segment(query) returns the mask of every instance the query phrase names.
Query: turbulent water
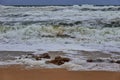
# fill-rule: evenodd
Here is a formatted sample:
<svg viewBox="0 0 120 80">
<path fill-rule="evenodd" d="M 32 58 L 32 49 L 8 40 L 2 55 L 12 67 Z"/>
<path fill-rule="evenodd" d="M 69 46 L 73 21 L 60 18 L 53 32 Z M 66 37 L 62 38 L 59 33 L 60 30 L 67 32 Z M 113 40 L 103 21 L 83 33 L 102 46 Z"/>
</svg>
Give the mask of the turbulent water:
<svg viewBox="0 0 120 80">
<path fill-rule="evenodd" d="M 37 7 L 33 6 L 29 7 L 5 6 L 0 6 L 0 49 L 1 51 L 6 50 L 11 51 L 15 50 L 16 51 L 41 51 L 39 50 L 46 51 L 61 51 L 76 50 L 97 51 L 113 52 L 117 52 L 119 54 L 115 54 L 109 53 L 112 55 L 108 57 L 115 56 L 120 56 L 120 6 L 99 6 L 85 5 L 81 6 L 76 5 L 72 6 L 39 6 Z M 67 64 L 64 67 L 72 65 L 71 66 L 70 68 L 77 70 L 76 69 L 83 69 L 85 65 L 86 66 L 89 64 L 80 63 L 83 64 L 82 68 L 79 65 L 79 60 L 76 65 L 76 61 L 73 61 L 74 64 Z M 114 64 L 110 69 L 116 68 Z M 73 52 L 68 56 L 72 56 L 76 57 L 75 56 L 71 54 L 75 53 Z M 115 64 L 117 65 L 117 69 L 120 70 L 119 65 Z M 27 60 L 25 60 L 26 62 L 27 64 Z M 100 66 L 97 68 L 101 68 Z M 43 65 L 43 63 L 40 64 Z M 103 66 L 102 63 L 101 66 Z M 110 64 L 105 64 L 108 65 Z"/>
</svg>

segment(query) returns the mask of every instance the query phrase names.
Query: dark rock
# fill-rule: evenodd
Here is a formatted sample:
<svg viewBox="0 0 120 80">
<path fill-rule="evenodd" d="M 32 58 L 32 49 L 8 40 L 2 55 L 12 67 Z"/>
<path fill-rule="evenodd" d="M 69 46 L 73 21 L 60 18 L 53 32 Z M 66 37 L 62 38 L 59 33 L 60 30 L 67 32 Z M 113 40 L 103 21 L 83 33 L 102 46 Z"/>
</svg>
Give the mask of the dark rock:
<svg viewBox="0 0 120 80">
<path fill-rule="evenodd" d="M 120 60 L 117 60 L 116 63 L 120 64 Z"/>
<path fill-rule="evenodd" d="M 63 58 L 61 59 L 65 62 L 69 62 L 71 60 L 68 58 Z"/>
<path fill-rule="evenodd" d="M 29 58 L 29 56 L 25 56 L 25 58 Z"/>
<path fill-rule="evenodd" d="M 69 62 L 71 60 L 68 58 L 64 58 L 60 56 L 56 56 L 58 57 L 55 57 L 55 59 L 50 61 L 46 61 L 47 64 L 51 63 L 57 65 L 61 65 L 65 63 L 65 62 Z"/>
<path fill-rule="evenodd" d="M 27 58 L 33 58 L 37 60 L 41 60 L 41 58 L 43 58 L 50 59 L 50 55 L 48 53 L 45 53 L 41 54 L 29 54 L 24 57 Z"/>
<path fill-rule="evenodd" d="M 47 53 L 43 53 L 45 54 L 41 54 L 40 57 L 41 58 L 43 58 L 50 59 L 50 55 Z"/>
<path fill-rule="evenodd" d="M 22 59 L 20 56 L 18 59 Z"/>
<path fill-rule="evenodd" d="M 110 63 L 115 63 L 115 61 L 113 60 L 109 60 Z"/>
<path fill-rule="evenodd" d="M 68 58 L 64 58 L 60 56 L 55 57 L 55 60 L 57 60 L 65 62 L 69 62 L 71 60 Z"/>
<path fill-rule="evenodd" d="M 104 62 L 104 60 L 100 59 L 88 59 L 87 62 Z"/>
<path fill-rule="evenodd" d="M 52 60 L 50 61 L 46 61 L 47 64 L 52 63 L 56 65 L 60 65 L 64 64 L 64 61 L 56 60 Z"/>
<path fill-rule="evenodd" d="M 56 58 L 55 56 L 55 60 L 60 60 L 61 58 L 61 56 L 57 56 Z"/>
<path fill-rule="evenodd" d="M 80 21 L 76 21 L 74 24 L 78 25 L 83 23 Z"/>
<path fill-rule="evenodd" d="M 93 62 L 93 60 L 91 59 L 89 59 L 85 61 L 89 62 Z"/>
<path fill-rule="evenodd" d="M 35 57 L 36 60 L 41 60 L 41 58 L 39 57 Z"/>
</svg>

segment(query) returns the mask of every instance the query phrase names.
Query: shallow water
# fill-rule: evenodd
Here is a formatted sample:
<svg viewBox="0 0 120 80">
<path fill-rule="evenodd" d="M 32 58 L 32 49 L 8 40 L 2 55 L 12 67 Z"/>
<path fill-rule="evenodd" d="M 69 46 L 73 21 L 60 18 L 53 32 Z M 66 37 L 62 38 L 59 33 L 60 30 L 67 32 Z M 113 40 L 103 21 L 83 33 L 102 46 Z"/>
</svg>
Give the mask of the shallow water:
<svg viewBox="0 0 120 80">
<path fill-rule="evenodd" d="M 119 51 L 120 49 L 120 15 L 119 6 L 79 6 L 75 5 L 77 6 L 53 6 L 33 7 L 22 7 L 4 6 L 0 6 L 0 45 L 1 43 L 0 49 L 5 49 L 12 50 L 10 49 L 16 50 L 20 50 L 15 47 L 9 49 L 9 48 L 6 47 L 17 45 L 22 47 L 19 48 L 25 50 L 24 45 L 26 46 L 26 50 L 30 50 L 32 47 L 35 51 L 36 50 L 40 48 L 37 47 L 42 44 L 40 43 L 45 43 L 49 45 L 51 43 L 55 43 L 56 45 L 60 45 L 59 48 L 62 45 L 59 44 L 67 45 L 71 44 L 71 45 L 80 47 L 78 46 L 83 46 L 95 49 L 102 50 L 106 50 Z M 63 35 L 61 36 L 56 36 L 58 35 Z M 34 48 L 34 46 L 36 46 L 35 50 Z M 67 33 L 67 36 L 63 36 L 66 35 Z M 30 46 L 31 48 L 28 47 Z"/>
<path fill-rule="evenodd" d="M 103 63 L 102 64 L 96 63 L 90 64 L 85 62 L 86 59 L 91 58 L 103 58 L 107 59 L 111 57 L 114 59 L 119 59 L 120 57 L 120 6 L 80 6 L 74 5 L 76 6 L 53 6 L 31 7 L 26 7 L 4 6 L 0 6 L 0 51 L 26 51 L 39 52 L 41 53 L 49 51 L 63 51 L 68 53 L 64 55 L 73 59 L 73 61 L 69 63 L 67 63 L 61 66 L 49 65 L 44 64 L 45 60 L 39 61 L 35 61 L 31 59 L 26 59 L 18 60 L 18 62 L 31 65 L 34 66 L 42 67 L 59 68 L 59 67 L 66 68 L 72 70 L 83 70 L 87 69 L 100 70 L 116 70 L 114 71 L 120 70 L 120 66 L 119 64 L 115 64 Z M 2 65 L 5 59 L 7 62 L 3 64 L 12 63 L 10 60 L 14 61 L 12 62 L 16 64 L 16 56 L 21 56 L 21 54 L 26 54 L 24 53 L 20 53 L 16 52 L 12 54 L 8 52 L 8 53 L 5 52 L 5 54 L 1 53 L 0 54 L 2 57 L 0 57 L 1 63 Z M 61 54 L 58 54 L 63 56 L 62 52 Z M 6 55 L 9 57 L 5 57 Z M 91 52 L 94 51 L 96 52 Z M 18 54 L 20 55 L 15 55 Z M 104 66 L 103 68 L 101 67 Z"/>
</svg>

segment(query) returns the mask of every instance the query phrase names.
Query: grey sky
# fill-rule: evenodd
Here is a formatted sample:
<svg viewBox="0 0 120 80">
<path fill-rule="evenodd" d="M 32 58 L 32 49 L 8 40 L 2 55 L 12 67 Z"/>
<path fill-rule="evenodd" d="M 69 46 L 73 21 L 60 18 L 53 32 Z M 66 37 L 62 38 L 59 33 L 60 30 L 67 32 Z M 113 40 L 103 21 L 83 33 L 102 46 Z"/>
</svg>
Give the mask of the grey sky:
<svg viewBox="0 0 120 80">
<path fill-rule="evenodd" d="M 11 5 L 74 5 L 85 4 L 89 4 L 104 5 L 120 5 L 120 0 L 0 0 L 1 5 L 2 4 Z"/>
</svg>

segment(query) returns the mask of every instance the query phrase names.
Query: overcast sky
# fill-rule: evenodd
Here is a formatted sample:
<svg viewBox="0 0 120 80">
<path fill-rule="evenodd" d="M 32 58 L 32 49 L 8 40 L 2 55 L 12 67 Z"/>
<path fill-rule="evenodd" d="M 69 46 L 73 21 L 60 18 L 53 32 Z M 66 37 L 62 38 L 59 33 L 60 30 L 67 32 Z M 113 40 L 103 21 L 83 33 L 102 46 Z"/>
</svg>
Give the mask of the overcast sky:
<svg viewBox="0 0 120 80">
<path fill-rule="evenodd" d="M 74 5 L 85 4 L 89 4 L 104 5 L 120 5 L 120 0 L 0 0 L 1 5 L 2 4 L 9 5 Z"/>
</svg>

